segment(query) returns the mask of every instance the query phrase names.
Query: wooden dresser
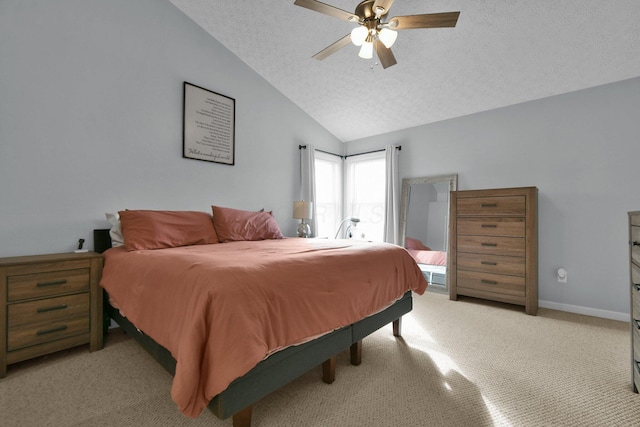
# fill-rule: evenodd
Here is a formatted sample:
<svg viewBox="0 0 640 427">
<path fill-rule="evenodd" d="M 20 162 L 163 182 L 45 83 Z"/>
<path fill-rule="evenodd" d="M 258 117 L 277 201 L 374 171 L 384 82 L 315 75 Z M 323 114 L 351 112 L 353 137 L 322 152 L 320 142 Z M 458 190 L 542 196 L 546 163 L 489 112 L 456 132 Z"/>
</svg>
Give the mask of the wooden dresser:
<svg viewBox="0 0 640 427">
<path fill-rule="evenodd" d="M 630 293 L 630 299 L 631 347 L 631 360 L 632 388 L 637 394 L 640 387 L 640 211 L 628 212 L 629 238 Z"/>
<path fill-rule="evenodd" d="M 450 199 L 450 299 L 456 300 L 459 295 L 464 295 L 525 306 L 526 314 L 536 315 L 538 306 L 537 277 L 538 262 L 537 235 L 537 187 L 532 187 L 462 191 L 452 191 Z"/>
<path fill-rule="evenodd" d="M 89 253 L 72 253 L 0 258 L 0 378 L 5 377 L 7 372 L 6 365 L 87 343 L 90 343 L 90 352 L 103 348 L 102 320 L 102 291 L 99 285 L 103 262 L 101 254 Z"/>
</svg>

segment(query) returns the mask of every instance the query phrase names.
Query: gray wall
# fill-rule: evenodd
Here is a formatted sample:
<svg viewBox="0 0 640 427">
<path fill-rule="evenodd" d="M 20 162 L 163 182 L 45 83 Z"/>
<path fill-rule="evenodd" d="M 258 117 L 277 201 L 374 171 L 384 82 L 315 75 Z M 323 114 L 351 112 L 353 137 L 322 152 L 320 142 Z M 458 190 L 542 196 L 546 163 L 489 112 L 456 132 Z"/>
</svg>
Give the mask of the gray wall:
<svg viewBox="0 0 640 427">
<path fill-rule="evenodd" d="M 92 229 L 107 226 L 103 213 L 125 209 L 184 209 L 210 211 L 211 204 L 239 208 L 272 210 L 285 235 L 295 234 L 296 220 L 291 218 L 293 200 L 299 197 L 299 143 L 310 143 L 330 151 L 342 150 L 341 143 L 166 0 L 128 0 L 8 0 L 0 3 L 0 256 L 73 251 L 78 238 L 85 238 L 92 249 Z M 183 80 L 236 99 L 236 165 L 231 166 L 182 158 Z"/>
<path fill-rule="evenodd" d="M 449 187 L 440 184 L 423 183 L 411 185 L 410 200 L 407 212 L 406 228 L 405 232 L 406 236 L 417 239 L 434 251 L 442 251 L 446 250 L 448 214 L 448 197 Z M 444 188 L 443 192 L 438 191 L 438 185 Z"/>
<path fill-rule="evenodd" d="M 539 297 L 543 306 L 626 320 L 629 309 L 629 289 L 627 211 L 640 209 L 640 193 L 638 186 L 640 151 L 640 78 L 620 82 L 409 129 L 348 143 L 348 154 L 383 147 L 387 144 L 402 144 L 400 163 L 401 178 L 457 173 L 459 190 L 527 186 L 537 186 L 539 190 Z M 559 284 L 554 273 L 560 266 L 568 270 L 568 283 Z"/>
<path fill-rule="evenodd" d="M 211 204 L 248 209 L 272 209 L 284 233 L 294 235 L 296 223 L 291 217 L 291 206 L 298 192 L 298 144 L 308 142 L 328 151 L 341 152 L 341 143 L 168 2 L 151 0 L 39 0 L 9 0 L 0 3 L 0 256 L 70 251 L 82 236 L 91 248 L 91 229 L 106 226 L 104 212 L 129 208 L 209 210 Z M 535 185 L 540 189 L 540 305 L 614 318 L 628 311 L 628 284 L 626 211 L 640 209 L 640 194 L 634 186 L 640 152 L 640 79 L 635 79 L 352 142 L 346 147 L 351 154 L 393 143 L 403 145 L 400 164 L 402 178 L 457 173 L 459 190 Z M 236 99 L 236 166 L 228 166 L 182 158 L 182 81 L 193 83 Z M 568 284 L 557 284 L 554 272 L 560 265 L 568 270 Z"/>
</svg>

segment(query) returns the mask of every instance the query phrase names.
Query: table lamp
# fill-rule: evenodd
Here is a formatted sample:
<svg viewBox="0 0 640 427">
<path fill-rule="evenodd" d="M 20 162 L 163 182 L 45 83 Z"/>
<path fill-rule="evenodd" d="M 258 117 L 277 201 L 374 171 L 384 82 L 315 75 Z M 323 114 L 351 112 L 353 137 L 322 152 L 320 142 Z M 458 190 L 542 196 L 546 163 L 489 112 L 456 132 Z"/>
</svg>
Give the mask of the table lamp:
<svg viewBox="0 0 640 427">
<path fill-rule="evenodd" d="M 307 223 L 305 223 L 305 219 L 307 220 L 312 218 L 313 207 L 313 203 L 308 201 L 294 201 L 293 214 L 293 218 L 302 220 L 301 221 L 297 228 L 297 233 L 298 237 L 306 238 L 310 237 L 311 233 L 310 225 Z"/>
</svg>

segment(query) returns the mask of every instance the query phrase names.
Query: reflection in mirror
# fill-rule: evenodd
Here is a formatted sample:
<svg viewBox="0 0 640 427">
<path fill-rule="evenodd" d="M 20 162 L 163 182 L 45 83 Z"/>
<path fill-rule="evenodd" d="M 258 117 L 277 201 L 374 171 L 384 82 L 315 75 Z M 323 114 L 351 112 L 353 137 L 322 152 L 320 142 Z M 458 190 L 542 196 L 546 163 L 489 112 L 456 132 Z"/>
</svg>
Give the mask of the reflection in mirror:
<svg viewBox="0 0 640 427">
<path fill-rule="evenodd" d="M 457 190 L 457 174 L 415 178 L 405 178 L 402 182 L 402 194 L 400 218 L 400 240 L 418 264 L 429 284 L 428 290 L 448 293 L 449 285 L 448 249 L 449 223 L 449 192 Z"/>
</svg>

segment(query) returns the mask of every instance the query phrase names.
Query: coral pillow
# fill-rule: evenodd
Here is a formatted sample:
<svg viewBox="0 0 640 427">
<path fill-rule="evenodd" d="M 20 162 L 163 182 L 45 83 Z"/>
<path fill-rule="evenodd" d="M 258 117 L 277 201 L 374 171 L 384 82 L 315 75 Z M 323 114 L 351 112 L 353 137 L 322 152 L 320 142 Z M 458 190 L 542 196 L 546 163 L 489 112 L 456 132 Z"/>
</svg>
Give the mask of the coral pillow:
<svg viewBox="0 0 640 427">
<path fill-rule="evenodd" d="M 405 248 L 407 249 L 422 250 L 430 251 L 431 249 L 423 244 L 421 241 L 408 237 L 406 237 L 405 242 Z"/>
<path fill-rule="evenodd" d="M 280 239 L 284 238 L 278 225 L 270 212 L 257 212 L 240 210 L 215 206 L 212 206 L 214 226 L 221 242 L 244 241 L 249 241 L 273 239 Z"/>
<path fill-rule="evenodd" d="M 129 251 L 151 249 L 158 249 L 192 245 L 220 243 L 214 227 L 211 215 L 205 212 L 183 211 L 125 210 L 119 212 L 125 248 Z"/>
</svg>

